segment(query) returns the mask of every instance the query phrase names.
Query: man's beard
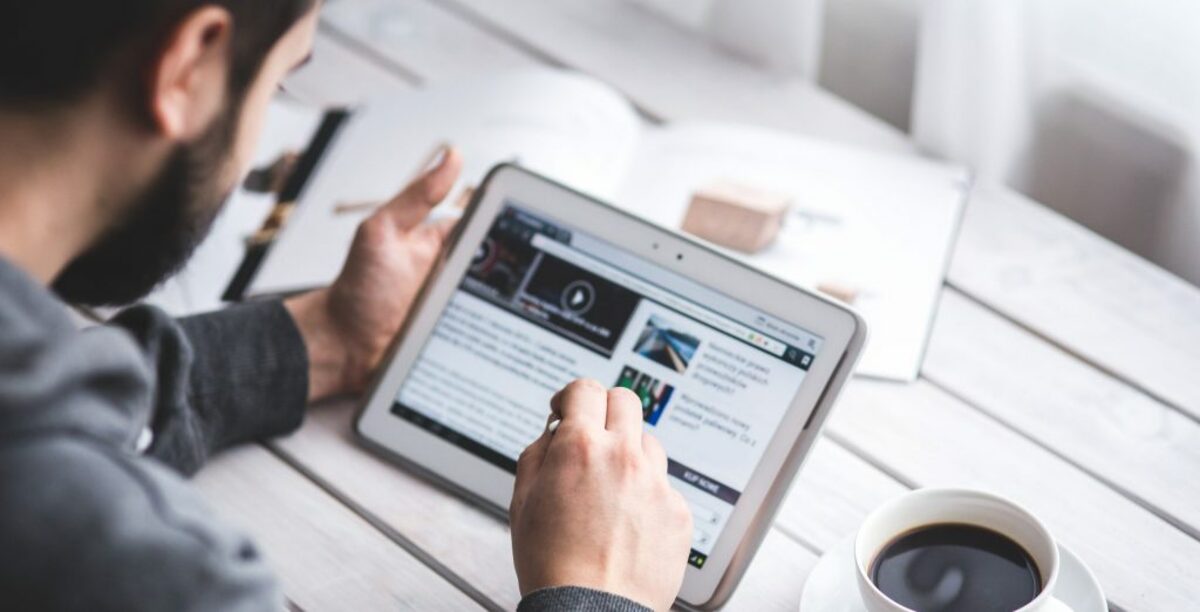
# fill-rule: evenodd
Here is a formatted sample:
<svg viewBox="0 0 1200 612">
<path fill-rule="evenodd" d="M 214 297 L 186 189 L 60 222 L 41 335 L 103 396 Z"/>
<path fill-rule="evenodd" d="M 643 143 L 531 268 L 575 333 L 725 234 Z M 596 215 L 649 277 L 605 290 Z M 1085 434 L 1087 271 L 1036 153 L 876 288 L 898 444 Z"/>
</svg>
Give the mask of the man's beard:
<svg viewBox="0 0 1200 612">
<path fill-rule="evenodd" d="M 124 305 L 143 297 L 182 267 L 208 233 L 228 194 L 221 182 L 222 170 L 228 161 L 236 125 L 236 105 L 231 104 L 202 135 L 192 142 L 178 145 L 151 183 L 132 203 L 124 208 L 127 212 L 119 219 L 91 246 L 70 262 L 52 283 L 53 290 L 66 302 L 89 306 Z"/>
</svg>

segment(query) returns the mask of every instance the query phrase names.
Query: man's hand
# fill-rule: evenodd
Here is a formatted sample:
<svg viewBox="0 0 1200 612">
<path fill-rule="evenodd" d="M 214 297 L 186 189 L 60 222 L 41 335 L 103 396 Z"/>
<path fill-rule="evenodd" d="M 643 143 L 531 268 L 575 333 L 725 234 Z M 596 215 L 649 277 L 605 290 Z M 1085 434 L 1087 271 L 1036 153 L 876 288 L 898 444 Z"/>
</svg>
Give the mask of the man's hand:
<svg viewBox="0 0 1200 612">
<path fill-rule="evenodd" d="M 330 287 L 301 295 L 285 302 L 304 338 L 310 363 L 309 400 L 363 389 L 408 314 L 415 298 L 454 223 L 452 219 L 434 223 L 424 223 L 429 210 L 445 198 L 461 171 L 462 158 L 454 148 L 446 148 L 438 163 L 360 224 L 342 271 Z"/>
<path fill-rule="evenodd" d="M 555 433 L 544 433 L 519 458 L 510 515 L 515 565 L 522 595 L 543 588 L 557 586 L 583 586 L 617 594 L 658 610 L 668 610 L 679 591 L 686 566 L 692 534 L 692 517 L 683 496 L 668 485 L 666 453 L 656 439 L 642 430 L 642 404 L 631 391 L 621 388 L 607 390 L 597 381 L 579 380 L 568 385 L 551 399 L 552 417 L 562 419 Z"/>
</svg>

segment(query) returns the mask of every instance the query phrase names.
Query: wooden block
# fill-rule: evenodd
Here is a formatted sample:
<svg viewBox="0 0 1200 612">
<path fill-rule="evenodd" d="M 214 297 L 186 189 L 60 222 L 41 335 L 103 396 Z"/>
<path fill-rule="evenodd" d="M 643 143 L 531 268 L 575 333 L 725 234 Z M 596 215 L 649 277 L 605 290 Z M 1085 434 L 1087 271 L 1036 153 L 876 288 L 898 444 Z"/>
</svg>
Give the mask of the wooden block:
<svg viewBox="0 0 1200 612">
<path fill-rule="evenodd" d="M 831 282 L 827 281 L 817 285 L 817 290 L 822 293 L 853 306 L 859 295 L 859 290 L 852 286 L 838 282 Z"/>
<path fill-rule="evenodd" d="M 692 197 L 682 225 L 684 231 L 720 245 L 748 253 L 758 252 L 773 242 L 777 235 L 790 204 L 788 195 L 771 192 L 733 181 L 717 181 L 695 192 Z"/>
</svg>

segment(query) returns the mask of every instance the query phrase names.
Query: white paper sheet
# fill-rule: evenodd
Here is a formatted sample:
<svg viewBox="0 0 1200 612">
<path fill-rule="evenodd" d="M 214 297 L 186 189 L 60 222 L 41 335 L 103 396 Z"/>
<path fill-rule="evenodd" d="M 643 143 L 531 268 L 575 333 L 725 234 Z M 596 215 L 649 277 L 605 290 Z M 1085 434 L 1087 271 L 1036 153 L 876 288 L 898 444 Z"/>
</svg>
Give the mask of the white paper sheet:
<svg viewBox="0 0 1200 612">
<path fill-rule="evenodd" d="M 449 140 L 461 148 L 466 161 L 463 178 L 447 200 L 453 202 L 464 185 L 476 185 L 493 164 L 512 160 L 672 229 L 678 229 L 691 194 L 712 180 L 729 179 L 792 195 L 794 207 L 777 242 L 766 250 L 744 260 L 772 274 L 809 289 L 828 282 L 858 290 L 854 305 L 869 322 L 870 336 L 858 373 L 903 381 L 917 377 L 963 205 L 968 176 L 963 169 L 923 160 L 885 154 L 743 126 L 697 124 L 645 129 L 629 104 L 609 87 L 584 76 L 549 70 L 534 70 L 490 76 L 369 103 L 352 118 L 326 156 L 251 286 L 250 295 L 292 291 L 328 284 L 340 270 L 356 227 L 369 212 L 335 214 L 337 203 L 386 199 L 406 184 L 435 145 Z"/>
<path fill-rule="evenodd" d="M 451 142 L 462 151 L 465 163 L 462 178 L 446 202 L 454 202 L 464 185 L 477 185 L 492 166 L 503 161 L 517 161 L 524 166 L 602 198 L 611 199 L 631 159 L 640 132 L 640 121 L 623 97 L 593 79 L 564 72 L 543 69 L 495 75 L 416 92 L 409 96 L 371 101 L 353 116 L 325 157 L 250 288 L 249 294 L 277 293 L 329 284 L 340 270 L 356 227 L 370 211 L 351 214 L 333 212 L 337 203 L 384 200 L 395 194 L 412 178 L 426 157 L 441 142 Z"/>
<path fill-rule="evenodd" d="M 854 306 L 867 320 L 870 336 L 857 373 L 898 380 L 916 379 L 963 206 L 967 175 L 963 169 L 923 160 L 883 154 L 741 126 L 684 124 L 644 134 L 639 152 L 617 202 L 624 207 L 666 227 L 679 229 L 692 193 L 713 180 L 730 179 L 793 196 L 793 207 L 776 242 L 761 253 L 751 256 L 725 251 L 790 282 L 810 288 L 829 282 L 859 290 Z"/>
</svg>

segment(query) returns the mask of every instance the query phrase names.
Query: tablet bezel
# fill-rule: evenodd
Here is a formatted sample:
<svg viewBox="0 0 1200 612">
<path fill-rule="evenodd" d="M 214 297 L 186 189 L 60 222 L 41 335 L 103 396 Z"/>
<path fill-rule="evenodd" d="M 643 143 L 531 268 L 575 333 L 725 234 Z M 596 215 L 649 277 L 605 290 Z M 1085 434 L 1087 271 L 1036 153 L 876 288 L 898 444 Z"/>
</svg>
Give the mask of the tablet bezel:
<svg viewBox="0 0 1200 612">
<path fill-rule="evenodd" d="M 492 169 L 479 189 L 420 295 L 411 315 L 373 384 L 354 427 L 358 435 L 370 445 L 400 459 L 502 514 L 508 510 L 514 475 L 391 413 L 392 405 L 410 367 L 419 356 L 448 301 L 456 292 L 478 245 L 490 229 L 494 219 L 508 202 L 569 228 L 585 228 L 590 235 L 747 304 L 768 315 L 823 337 L 823 344 L 748 483 L 702 569 L 688 564 L 679 600 L 692 608 L 705 609 L 720 606 L 731 594 L 763 537 L 792 479 L 804 459 L 865 342 L 865 325 L 858 315 L 846 307 L 766 275 L 682 235 L 664 229 L 516 166 L 504 163 Z"/>
</svg>

